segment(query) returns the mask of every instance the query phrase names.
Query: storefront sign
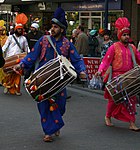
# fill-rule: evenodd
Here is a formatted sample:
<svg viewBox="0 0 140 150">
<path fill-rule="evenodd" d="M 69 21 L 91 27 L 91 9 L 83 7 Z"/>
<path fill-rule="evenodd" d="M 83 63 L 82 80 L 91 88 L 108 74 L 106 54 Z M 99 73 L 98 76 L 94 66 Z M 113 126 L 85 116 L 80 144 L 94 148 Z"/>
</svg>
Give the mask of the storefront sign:
<svg viewBox="0 0 140 150">
<path fill-rule="evenodd" d="M 93 74 L 95 74 L 98 70 L 100 63 L 100 58 L 96 57 L 83 57 L 84 62 L 86 66 L 86 69 L 89 79 L 92 79 Z"/>
<path fill-rule="evenodd" d="M 0 11 L 11 11 L 11 5 L 7 4 L 1 4 L 0 7 Z"/>
<path fill-rule="evenodd" d="M 97 1 L 93 1 L 93 2 L 90 0 L 90 1 L 88 0 L 84 2 L 78 2 L 68 3 L 64 3 L 60 4 L 62 5 L 62 9 L 63 8 L 67 11 L 80 11 L 84 10 L 83 11 L 87 10 L 96 11 L 101 11 L 105 10 L 105 1 L 103 0 Z M 121 8 L 121 0 L 116 0 L 118 1 L 113 0 L 109 0 L 108 3 L 108 9 L 111 10 L 120 10 Z M 72 7 L 69 7 L 70 6 Z"/>
</svg>

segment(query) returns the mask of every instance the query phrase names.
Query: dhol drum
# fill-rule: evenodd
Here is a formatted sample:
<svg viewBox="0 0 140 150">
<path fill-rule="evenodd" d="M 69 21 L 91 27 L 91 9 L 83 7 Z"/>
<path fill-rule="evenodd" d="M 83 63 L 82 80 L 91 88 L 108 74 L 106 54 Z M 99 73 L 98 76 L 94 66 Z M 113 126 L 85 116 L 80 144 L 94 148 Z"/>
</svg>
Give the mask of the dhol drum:
<svg viewBox="0 0 140 150">
<path fill-rule="evenodd" d="M 140 93 L 140 66 L 137 66 L 135 67 L 129 71 L 117 77 L 112 79 L 111 81 L 107 83 L 106 88 L 110 94 L 116 104 L 118 104 L 125 101 L 126 99 L 129 103 L 129 98 L 132 96 L 136 95 Z"/>
<path fill-rule="evenodd" d="M 28 93 L 32 96 L 35 101 L 40 102 L 47 99 L 48 98 L 52 97 L 56 94 L 62 90 L 70 83 L 77 78 L 77 74 L 74 69 L 74 68 L 68 60 L 63 56 L 58 56 L 58 57 L 52 60 L 51 60 L 45 64 L 40 68 L 33 73 L 25 82 L 25 87 Z"/>
<path fill-rule="evenodd" d="M 25 52 L 23 53 L 22 53 L 8 57 L 5 58 L 5 65 L 3 67 L 4 72 L 7 73 L 13 72 L 14 70 L 13 71 L 14 66 L 15 66 L 20 63 L 20 61 L 28 54 Z"/>
</svg>

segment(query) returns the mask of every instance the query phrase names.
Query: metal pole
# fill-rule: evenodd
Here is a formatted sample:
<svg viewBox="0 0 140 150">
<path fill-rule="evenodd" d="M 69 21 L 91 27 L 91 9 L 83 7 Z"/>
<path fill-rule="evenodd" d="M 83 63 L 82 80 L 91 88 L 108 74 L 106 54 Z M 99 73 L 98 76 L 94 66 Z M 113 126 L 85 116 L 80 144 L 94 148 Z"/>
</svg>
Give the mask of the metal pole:
<svg viewBox="0 0 140 150">
<path fill-rule="evenodd" d="M 105 0 L 105 14 L 104 18 L 105 16 L 104 24 L 104 28 L 107 29 L 108 29 L 108 0 Z"/>
</svg>

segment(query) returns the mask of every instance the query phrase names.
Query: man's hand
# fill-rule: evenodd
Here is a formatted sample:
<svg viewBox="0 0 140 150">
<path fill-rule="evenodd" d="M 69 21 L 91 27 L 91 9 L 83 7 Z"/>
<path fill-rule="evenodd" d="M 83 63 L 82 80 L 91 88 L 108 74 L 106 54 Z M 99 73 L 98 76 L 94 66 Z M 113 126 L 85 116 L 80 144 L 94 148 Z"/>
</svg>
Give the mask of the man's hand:
<svg viewBox="0 0 140 150">
<path fill-rule="evenodd" d="M 80 79 L 86 79 L 87 77 L 85 72 L 80 72 L 80 76 L 79 74 Z"/>
<path fill-rule="evenodd" d="M 17 65 L 13 67 L 13 69 L 16 73 L 21 75 L 22 73 L 22 68 L 20 64 L 17 64 Z"/>
<path fill-rule="evenodd" d="M 96 77 L 101 76 L 101 72 L 96 72 L 94 76 Z"/>
<path fill-rule="evenodd" d="M 16 64 L 18 65 L 15 65 L 13 69 L 17 71 L 21 69 L 21 65 L 20 64 Z"/>
</svg>

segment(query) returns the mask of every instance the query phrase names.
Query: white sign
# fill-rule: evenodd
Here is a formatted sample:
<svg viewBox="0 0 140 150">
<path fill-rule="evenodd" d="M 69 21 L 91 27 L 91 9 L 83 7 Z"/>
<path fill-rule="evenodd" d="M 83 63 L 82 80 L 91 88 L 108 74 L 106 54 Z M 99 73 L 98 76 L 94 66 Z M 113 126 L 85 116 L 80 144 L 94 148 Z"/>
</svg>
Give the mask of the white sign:
<svg viewBox="0 0 140 150">
<path fill-rule="evenodd" d="M 0 7 L 0 11 L 11 11 L 11 5 L 5 4 L 1 4 Z"/>
<path fill-rule="evenodd" d="M 0 0 L 0 3 L 2 3 L 6 0 Z"/>
</svg>

